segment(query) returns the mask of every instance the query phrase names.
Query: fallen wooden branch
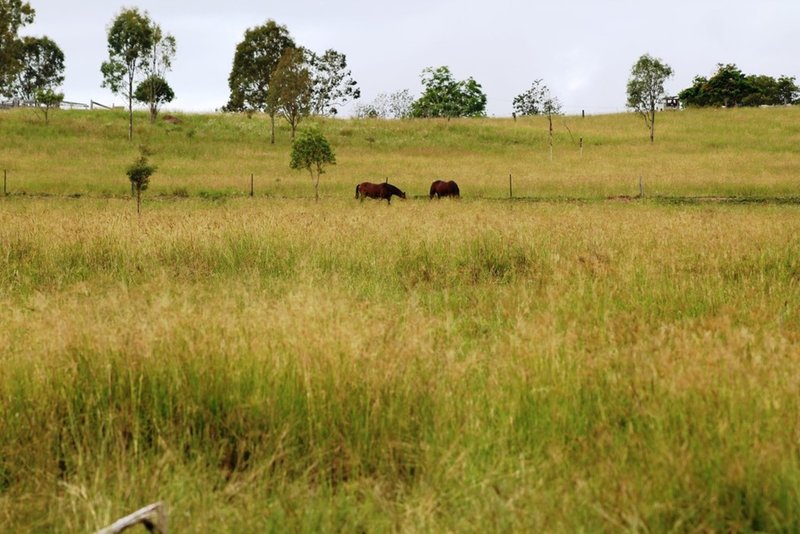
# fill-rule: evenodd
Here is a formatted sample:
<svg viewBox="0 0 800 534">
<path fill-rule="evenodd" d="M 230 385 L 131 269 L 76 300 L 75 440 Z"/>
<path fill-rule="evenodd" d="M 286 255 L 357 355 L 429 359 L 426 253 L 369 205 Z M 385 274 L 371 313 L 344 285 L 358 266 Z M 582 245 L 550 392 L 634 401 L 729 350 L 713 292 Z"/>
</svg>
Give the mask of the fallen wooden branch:
<svg viewBox="0 0 800 534">
<path fill-rule="evenodd" d="M 117 534 L 129 528 L 138 524 L 143 524 L 148 531 L 163 534 L 167 534 L 167 515 L 165 507 L 162 502 L 156 502 L 138 510 L 118 520 L 112 524 L 96 532 L 96 534 Z"/>
</svg>

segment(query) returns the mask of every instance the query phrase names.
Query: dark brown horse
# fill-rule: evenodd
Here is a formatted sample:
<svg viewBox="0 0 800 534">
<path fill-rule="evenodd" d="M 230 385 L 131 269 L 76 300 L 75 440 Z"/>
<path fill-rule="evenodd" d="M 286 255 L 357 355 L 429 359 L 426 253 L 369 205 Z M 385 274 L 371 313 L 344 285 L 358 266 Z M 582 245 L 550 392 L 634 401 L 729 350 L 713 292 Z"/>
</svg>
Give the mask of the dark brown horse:
<svg viewBox="0 0 800 534">
<path fill-rule="evenodd" d="M 377 183 L 364 182 L 356 185 L 355 198 L 362 200 L 367 197 L 369 198 L 386 199 L 389 204 L 391 203 L 391 198 L 393 195 L 404 199 L 406 198 L 406 194 L 394 185 L 387 183 Z"/>
<path fill-rule="evenodd" d="M 441 180 L 436 180 L 431 184 L 430 191 L 430 196 L 431 200 L 435 196 L 439 198 L 447 196 L 452 196 L 458 198 L 460 197 L 460 191 L 458 186 L 455 181 L 450 181 L 446 182 Z"/>
</svg>

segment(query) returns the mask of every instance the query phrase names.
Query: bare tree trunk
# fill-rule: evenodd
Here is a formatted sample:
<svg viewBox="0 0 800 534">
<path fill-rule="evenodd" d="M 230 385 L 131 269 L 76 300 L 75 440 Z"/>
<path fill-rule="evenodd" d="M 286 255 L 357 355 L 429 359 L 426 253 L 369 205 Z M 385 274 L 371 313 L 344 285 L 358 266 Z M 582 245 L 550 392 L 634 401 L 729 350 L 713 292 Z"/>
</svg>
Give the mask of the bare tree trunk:
<svg viewBox="0 0 800 534">
<path fill-rule="evenodd" d="M 133 77 L 130 75 L 129 80 L 128 102 L 129 118 L 129 141 L 132 141 L 133 129 L 132 98 L 133 100 Z"/>
<path fill-rule="evenodd" d="M 141 195 L 141 188 L 138 188 L 137 186 L 137 215 L 140 215 Z"/>
<path fill-rule="evenodd" d="M 275 114 L 274 112 L 270 112 L 271 126 L 271 144 L 275 145 Z"/>
<path fill-rule="evenodd" d="M 651 105 L 649 116 L 650 138 L 651 144 L 655 143 L 654 142 L 654 138 L 655 116 L 656 113 L 654 101 Z"/>
</svg>

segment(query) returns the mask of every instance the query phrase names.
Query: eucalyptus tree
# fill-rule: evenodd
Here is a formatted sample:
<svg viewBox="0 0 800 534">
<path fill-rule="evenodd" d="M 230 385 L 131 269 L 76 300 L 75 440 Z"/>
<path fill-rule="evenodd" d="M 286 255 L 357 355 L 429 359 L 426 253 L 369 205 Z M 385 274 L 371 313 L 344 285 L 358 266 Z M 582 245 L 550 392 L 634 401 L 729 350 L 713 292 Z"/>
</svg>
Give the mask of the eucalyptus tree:
<svg viewBox="0 0 800 534">
<path fill-rule="evenodd" d="M 19 51 L 19 59 L 21 67 L 17 74 L 13 87 L 13 95 L 23 100 L 31 103 L 43 114 L 46 124 L 49 120 L 49 110 L 58 107 L 63 100 L 63 93 L 56 91 L 64 82 L 65 59 L 63 52 L 54 41 L 47 37 L 23 37 Z"/>
<path fill-rule="evenodd" d="M 561 105 L 557 97 L 553 96 L 548 86 L 544 83 L 542 79 L 536 79 L 528 90 L 515 97 L 512 103 L 514 112 L 522 116 L 531 115 L 543 115 L 547 117 L 549 128 L 549 137 L 550 159 L 553 160 L 553 116 L 562 114 Z"/>
<path fill-rule="evenodd" d="M 305 49 L 306 60 L 312 84 L 310 108 L 310 113 L 316 115 L 337 115 L 339 108 L 350 100 L 360 99 L 360 90 L 347 67 L 346 55 L 329 48 L 321 55 Z"/>
<path fill-rule="evenodd" d="M 20 0 L 0 0 L 0 95 L 11 97 L 16 75 L 21 68 L 20 53 L 22 46 L 22 41 L 18 36 L 18 32 L 21 27 L 31 24 L 35 16 L 35 11 L 28 2 Z"/>
<path fill-rule="evenodd" d="M 103 77 L 103 87 L 109 88 L 113 93 L 123 95 L 128 101 L 129 125 L 128 137 L 131 141 L 133 137 L 133 105 L 135 83 L 139 76 L 146 70 L 151 58 L 155 35 L 154 26 L 147 13 L 142 13 L 136 8 L 126 8 L 114 19 L 107 32 L 108 44 L 108 60 L 102 63 L 101 70 Z"/>
<path fill-rule="evenodd" d="M 294 141 L 297 127 L 301 119 L 309 114 L 311 108 L 312 90 L 312 82 L 304 50 L 291 48 L 285 51 L 273 74 L 268 95 L 268 108 L 281 114 L 289 124 L 291 128 L 291 137 Z"/>
<path fill-rule="evenodd" d="M 650 133 L 650 142 L 654 143 L 655 118 L 659 103 L 663 101 L 666 95 L 664 87 L 664 82 L 674 74 L 672 68 L 661 60 L 646 54 L 639 58 L 632 68 L 630 77 L 627 86 L 627 105 L 634 110 L 642 115 Z"/>
<path fill-rule="evenodd" d="M 21 67 L 17 74 L 13 92 L 23 100 L 35 101 L 37 92 L 48 89 L 53 90 L 64 83 L 65 58 L 63 52 L 57 44 L 48 37 L 26 37 L 22 39 L 19 58 Z"/>
<path fill-rule="evenodd" d="M 155 122 L 161 104 L 172 101 L 174 97 L 174 92 L 167 82 L 165 77 L 167 72 L 171 70 L 177 47 L 175 37 L 170 34 L 165 34 L 159 25 L 153 23 L 153 40 L 149 60 L 143 69 L 146 77 L 138 86 L 134 96 L 137 100 L 147 103 L 149 107 L 151 122 Z"/>
</svg>

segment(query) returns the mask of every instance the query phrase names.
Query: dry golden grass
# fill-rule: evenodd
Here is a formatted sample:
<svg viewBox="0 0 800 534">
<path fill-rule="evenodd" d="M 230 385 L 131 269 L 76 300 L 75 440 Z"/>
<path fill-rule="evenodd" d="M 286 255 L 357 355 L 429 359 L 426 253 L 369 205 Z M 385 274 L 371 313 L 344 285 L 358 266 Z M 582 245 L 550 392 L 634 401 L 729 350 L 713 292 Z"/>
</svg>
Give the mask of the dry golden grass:
<svg viewBox="0 0 800 534">
<path fill-rule="evenodd" d="M 17 531 L 91 531 L 155 499 L 169 502 L 171 527 L 183 531 L 343 530 L 347 531 L 576 530 L 798 531 L 800 408 L 800 208 L 796 204 L 797 109 L 665 114 L 652 148 L 635 116 L 569 118 L 573 134 L 588 141 L 582 158 L 566 132 L 560 132 L 554 162 L 548 160 L 543 124 L 537 119 L 434 122 L 325 121 L 322 126 L 336 148 L 339 162 L 324 178 L 323 200 L 314 203 L 307 177 L 288 174 L 288 146 L 266 147 L 258 118 L 187 116 L 183 123 L 139 130 L 155 146 L 158 171 L 138 218 L 124 182 L 124 167 L 135 156 L 113 114 L 57 114 L 52 130 L 14 115 L 0 115 L 14 193 L 0 201 L 0 526 Z M 355 202 L 351 189 L 358 180 L 388 176 L 414 196 L 424 194 L 432 176 L 456 177 L 466 194 L 462 201 Z M 270 186 L 252 199 L 242 195 L 254 160 Z M 645 199 L 604 200 L 606 196 L 636 195 L 642 167 L 650 196 Z M 503 201 L 509 170 L 515 175 L 515 193 L 529 201 Z M 697 202 L 684 196 L 738 196 L 738 202 Z"/>
<path fill-rule="evenodd" d="M 667 206 L 650 203 L 498 203 L 493 201 L 362 203 L 351 200 L 284 200 L 260 198 L 227 201 L 177 200 L 151 202 L 140 219 L 122 199 L 7 199 L 0 214 L 4 323 L 1 335 L 0 400 L 3 404 L 1 521 L 14 528 L 92 530 L 146 501 L 165 499 L 171 504 L 174 528 L 248 530 L 270 528 L 427 530 L 484 528 L 532 529 L 771 529 L 797 526 L 797 390 L 800 373 L 799 211 L 793 206 Z"/>
</svg>

